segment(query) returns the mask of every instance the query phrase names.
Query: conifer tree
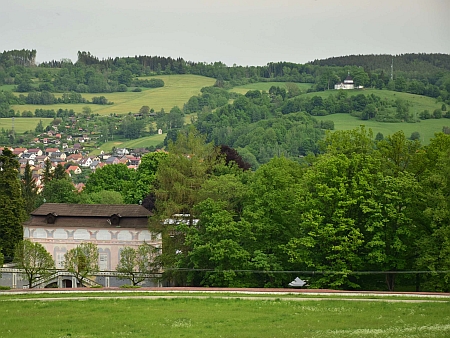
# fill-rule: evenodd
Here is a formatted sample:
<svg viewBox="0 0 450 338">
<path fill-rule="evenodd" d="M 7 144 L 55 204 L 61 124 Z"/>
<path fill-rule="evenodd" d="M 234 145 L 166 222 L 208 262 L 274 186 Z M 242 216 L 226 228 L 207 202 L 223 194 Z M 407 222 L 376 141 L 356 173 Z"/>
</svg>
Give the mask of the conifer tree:
<svg viewBox="0 0 450 338">
<path fill-rule="evenodd" d="M 26 219 L 25 202 L 22 196 L 21 189 L 21 185 L 18 172 L 19 164 L 15 156 L 10 150 L 5 148 L 0 155 L 0 246 L 7 262 L 12 260 L 16 244 L 22 240 L 23 235 L 22 222 Z"/>
<path fill-rule="evenodd" d="M 195 128 L 191 128 L 186 131 L 179 133 L 176 142 L 169 144 L 169 156 L 159 164 L 154 185 L 156 198 L 154 215 L 151 219 L 150 227 L 155 232 L 162 233 L 163 245 L 163 251 L 160 257 L 163 266 L 170 268 L 181 264 L 188 253 L 189 248 L 185 247 L 184 241 L 185 233 L 182 226 L 193 226 L 197 217 L 194 207 L 199 201 L 201 185 L 213 174 L 213 169 L 218 160 L 217 151 L 212 144 L 206 144 L 204 139 Z M 174 284 L 185 284 L 184 276 L 176 273 L 172 274 L 166 273 L 167 277 L 171 279 Z"/>
<path fill-rule="evenodd" d="M 35 208 L 38 195 L 37 194 L 37 188 L 35 182 L 35 180 L 32 175 L 31 167 L 27 161 L 24 173 L 22 177 L 22 195 L 25 202 L 25 207 L 28 214 Z"/>
</svg>

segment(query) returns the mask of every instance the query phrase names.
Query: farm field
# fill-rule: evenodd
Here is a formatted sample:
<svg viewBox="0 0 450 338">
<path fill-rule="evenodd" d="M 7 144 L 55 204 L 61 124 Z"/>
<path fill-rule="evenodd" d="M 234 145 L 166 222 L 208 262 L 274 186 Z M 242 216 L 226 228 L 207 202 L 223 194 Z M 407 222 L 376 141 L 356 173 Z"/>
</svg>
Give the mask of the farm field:
<svg viewBox="0 0 450 338">
<path fill-rule="evenodd" d="M 382 133 L 385 137 L 393 134 L 398 131 L 403 130 L 406 137 L 410 137 L 413 132 L 419 132 L 421 144 L 429 144 L 431 138 L 433 138 L 435 133 L 442 132 L 442 128 L 445 126 L 450 126 L 450 119 L 443 118 L 441 119 L 435 119 L 421 120 L 421 122 L 413 123 L 395 123 L 379 122 L 371 120 L 361 120 L 348 114 L 341 113 L 339 114 L 333 114 L 325 116 L 315 116 L 313 117 L 320 121 L 330 120 L 334 122 L 334 130 L 349 130 L 357 128 L 363 124 L 367 129 L 371 129 L 375 138 L 378 132 Z"/>
<path fill-rule="evenodd" d="M 30 130 L 34 130 L 38 124 L 41 119 L 44 126 L 45 126 L 49 124 L 53 119 L 51 118 L 33 118 L 29 117 L 31 118 L 14 118 L 14 130 L 18 133 L 23 133 Z M 12 128 L 12 118 L 0 118 L 0 129 L 5 128 L 3 129 L 11 130 Z"/>
<path fill-rule="evenodd" d="M 47 301 L 33 299 L 29 301 L 19 301 L 8 297 L 0 300 L 0 336 L 23 337 L 109 337 L 116 336 L 139 337 L 149 336 L 166 337 L 289 337 L 295 336 L 309 337 L 449 337 L 450 331 L 448 308 L 449 302 L 397 303 L 385 301 L 349 301 L 332 299 L 310 300 L 271 300 L 236 298 L 231 299 L 209 298 L 173 298 L 141 299 L 137 297 L 129 299 L 106 299 L 60 300 L 54 299 Z"/>
<path fill-rule="evenodd" d="M 235 92 L 241 94 L 246 94 L 249 90 L 253 90 L 268 91 L 273 86 L 277 86 L 282 88 L 286 88 L 285 83 L 286 82 L 260 82 L 256 83 L 253 83 L 234 87 L 228 91 Z M 308 83 L 295 83 L 298 85 L 299 89 L 305 92 L 314 84 Z"/>
<path fill-rule="evenodd" d="M 161 88 L 143 89 L 142 92 L 126 92 L 104 93 L 82 93 L 83 97 L 90 100 L 95 96 L 104 96 L 110 101 L 115 103 L 112 105 L 100 105 L 90 104 L 88 105 L 91 109 L 93 113 L 102 115 L 119 114 L 125 114 L 129 112 L 138 112 L 141 107 L 146 105 L 158 112 L 162 107 L 167 112 L 175 106 L 183 107 L 190 97 L 199 94 L 201 88 L 215 84 L 215 79 L 201 76 L 186 74 L 188 75 L 164 75 L 153 77 L 161 79 L 165 82 L 165 86 Z M 37 109 L 72 109 L 76 112 L 80 112 L 86 104 L 66 104 L 44 105 L 13 105 L 12 108 L 17 111 L 21 111 L 28 110 L 33 112 Z M 141 77 L 138 79 L 146 79 L 152 77 Z"/>
</svg>

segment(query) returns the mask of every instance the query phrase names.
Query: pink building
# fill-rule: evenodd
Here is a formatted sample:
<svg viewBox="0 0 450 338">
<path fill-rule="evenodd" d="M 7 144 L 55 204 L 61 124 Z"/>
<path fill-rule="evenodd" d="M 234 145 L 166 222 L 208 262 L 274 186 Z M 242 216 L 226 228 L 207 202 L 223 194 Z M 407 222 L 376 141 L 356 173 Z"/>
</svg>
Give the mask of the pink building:
<svg viewBox="0 0 450 338">
<path fill-rule="evenodd" d="M 120 250 L 126 247 L 136 248 L 141 244 L 145 242 L 156 247 L 161 247 L 161 235 L 153 235 L 148 228 L 148 218 L 153 214 L 140 205 L 94 205 L 51 203 L 45 203 L 31 213 L 31 219 L 23 225 L 24 237 L 32 241 L 41 243 L 54 258 L 56 267 L 60 269 L 64 269 L 64 254 L 71 249 L 84 242 L 92 242 L 98 246 L 100 271 L 114 271 L 120 259 Z"/>
</svg>

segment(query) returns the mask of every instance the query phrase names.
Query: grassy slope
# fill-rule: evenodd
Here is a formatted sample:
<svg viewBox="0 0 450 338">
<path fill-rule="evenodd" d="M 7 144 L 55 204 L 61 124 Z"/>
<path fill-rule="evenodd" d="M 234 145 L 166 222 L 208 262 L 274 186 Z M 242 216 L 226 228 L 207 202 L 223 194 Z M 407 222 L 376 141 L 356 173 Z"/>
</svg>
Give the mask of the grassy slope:
<svg viewBox="0 0 450 338">
<path fill-rule="evenodd" d="M 163 75 L 155 77 L 161 79 L 165 82 L 165 86 L 161 88 L 145 89 L 141 92 L 107 93 L 86 93 L 81 95 L 90 100 L 95 96 L 104 96 L 110 101 L 115 103 L 112 105 L 89 105 L 92 111 L 101 115 L 108 115 L 113 113 L 122 114 L 130 112 L 138 112 L 141 107 L 146 105 L 158 112 L 162 107 L 167 112 L 176 105 L 182 108 L 184 103 L 192 96 L 199 94 L 202 87 L 214 85 L 215 80 L 211 78 L 194 75 Z M 33 112 L 37 109 L 72 109 L 77 112 L 81 112 L 82 108 L 87 104 L 57 104 L 53 105 L 14 105 L 12 108 L 20 111 L 29 110 Z M 145 80 L 146 77 L 140 78 Z"/>
<path fill-rule="evenodd" d="M 388 123 L 373 121 L 372 120 L 366 121 L 361 120 L 348 114 L 335 114 L 331 115 L 314 117 L 318 120 L 331 120 L 334 122 L 335 130 L 350 130 L 358 127 L 362 124 L 373 131 L 374 136 L 379 132 L 385 136 L 390 135 L 398 131 L 403 130 L 406 136 L 409 137 L 415 131 L 419 132 L 422 144 L 428 144 L 431 138 L 433 138 L 435 133 L 441 132 L 443 126 L 450 126 L 450 119 L 434 119 L 426 120 L 416 123 Z"/>
<path fill-rule="evenodd" d="M 40 120 L 42 120 L 44 126 L 48 125 L 48 123 L 54 119 L 48 118 L 15 118 L 14 121 L 14 130 L 18 133 L 24 133 L 25 131 L 32 130 L 34 131 Z M 12 126 L 12 118 L 0 118 L 0 129 L 4 128 L 5 129 L 11 130 Z"/>
<path fill-rule="evenodd" d="M 163 142 L 166 134 L 162 134 L 160 135 L 154 135 L 133 140 L 118 139 L 114 140 L 108 142 L 103 144 L 99 149 L 95 149 L 94 151 L 90 152 L 90 155 L 96 155 L 100 154 L 101 149 L 106 152 L 110 152 L 113 147 L 120 148 L 143 148 L 151 146 L 155 146 Z"/>
<path fill-rule="evenodd" d="M 408 138 L 412 132 L 418 131 L 421 136 L 421 140 L 423 144 L 427 144 L 431 138 L 433 138 L 435 133 L 441 132 L 443 126 L 450 126 L 450 120 L 445 118 L 437 119 L 423 120 L 417 123 L 386 123 L 374 121 L 364 121 L 346 114 L 335 114 L 331 115 L 316 117 L 319 120 L 333 120 L 335 125 L 335 130 L 348 130 L 356 128 L 364 124 L 367 128 L 371 128 L 375 136 L 379 131 L 385 136 L 390 135 L 402 129 Z M 398 98 L 403 99 L 411 104 L 410 111 L 417 116 L 424 110 L 427 109 L 432 112 L 436 109 L 441 108 L 442 103 L 438 103 L 435 99 L 419 95 L 384 90 L 368 89 L 363 90 L 348 90 L 349 95 L 356 95 L 361 93 L 365 95 L 373 94 L 387 100 L 394 100 Z M 332 90 L 328 91 L 315 93 L 308 93 L 307 96 L 320 96 L 325 98 L 331 95 L 335 95 L 336 91 Z"/>
<path fill-rule="evenodd" d="M 188 299 L 140 299 L 67 301 L 32 301 L 28 302 L 0 301 L 0 336 L 23 337 L 111 337 L 115 336 L 142 337 L 148 336 L 163 337 L 284 337 L 290 336 L 315 337 L 448 337 L 450 330 L 448 323 L 448 302 L 436 303 L 397 303 L 331 300 L 313 301 L 275 301 L 232 299 Z"/>
<path fill-rule="evenodd" d="M 391 91 L 387 90 L 367 89 L 362 90 L 347 90 L 349 96 L 360 94 L 368 95 L 373 94 L 389 101 L 395 100 L 399 98 L 409 102 L 411 104 L 410 108 L 410 112 L 417 115 L 424 110 L 427 109 L 432 113 L 436 109 L 440 109 L 443 103 L 439 103 L 434 99 L 429 97 L 413 94 Z M 336 95 L 337 91 L 335 90 L 328 91 L 304 94 L 311 97 L 314 96 L 320 96 L 325 98 L 331 95 Z"/>
</svg>

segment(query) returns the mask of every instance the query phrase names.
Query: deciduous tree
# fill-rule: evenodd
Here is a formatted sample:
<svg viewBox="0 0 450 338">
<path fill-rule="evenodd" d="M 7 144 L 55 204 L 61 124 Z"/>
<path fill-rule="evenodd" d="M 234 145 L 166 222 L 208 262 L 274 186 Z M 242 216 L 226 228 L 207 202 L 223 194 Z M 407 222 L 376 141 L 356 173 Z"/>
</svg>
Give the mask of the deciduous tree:
<svg viewBox="0 0 450 338">
<path fill-rule="evenodd" d="M 45 278 L 53 273 L 55 268 L 55 264 L 53 259 L 49 252 L 44 248 L 42 244 L 28 240 L 23 240 L 17 244 L 14 257 L 14 261 L 19 269 L 23 269 L 23 276 L 27 279 L 29 288 L 34 288 L 33 284 L 39 280 Z"/>
<path fill-rule="evenodd" d="M 65 257 L 64 266 L 66 270 L 74 274 L 80 286 L 84 286 L 83 281 L 86 278 L 90 275 L 98 271 L 99 271 L 99 255 L 97 245 L 87 242 L 85 242 L 72 249 L 67 252 L 64 257 Z"/>
<path fill-rule="evenodd" d="M 123 249 L 120 254 L 120 261 L 115 270 L 119 273 L 118 277 L 121 279 L 130 279 L 133 286 L 134 286 L 145 280 L 150 275 L 160 271 L 156 258 L 160 251 L 159 249 L 146 243 L 144 243 L 136 249 L 129 247 Z"/>
</svg>

